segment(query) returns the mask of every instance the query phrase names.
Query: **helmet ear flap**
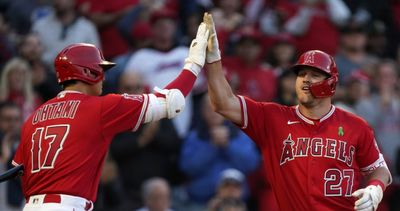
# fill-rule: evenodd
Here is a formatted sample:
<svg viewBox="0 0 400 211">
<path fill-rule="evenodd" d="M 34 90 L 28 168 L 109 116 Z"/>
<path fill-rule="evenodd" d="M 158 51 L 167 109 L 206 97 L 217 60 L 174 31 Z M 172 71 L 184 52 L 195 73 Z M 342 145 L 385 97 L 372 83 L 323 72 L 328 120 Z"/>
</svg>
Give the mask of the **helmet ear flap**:
<svg viewBox="0 0 400 211">
<path fill-rule="evenodd" d="M 337 82 L 335 77 L 333 76 L 330 77 L 320 82 L 319 82 L 311 84 L 310 87 L 311 94 L 316 98 L 323 98 L 333 96 L 336 90 L 336 84 Z"/>
</svg>

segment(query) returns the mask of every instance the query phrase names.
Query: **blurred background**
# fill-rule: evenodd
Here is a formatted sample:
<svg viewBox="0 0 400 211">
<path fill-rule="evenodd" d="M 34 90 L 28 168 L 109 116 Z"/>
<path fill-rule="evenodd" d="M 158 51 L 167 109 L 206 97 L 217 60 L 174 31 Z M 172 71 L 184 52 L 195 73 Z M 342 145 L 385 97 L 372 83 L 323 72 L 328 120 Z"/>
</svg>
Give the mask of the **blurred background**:
<svg viewBox="0 0 400 211">
<path fill-rule="evenodd" d="M 224 71 L 235 93 L 245 95 L 259 101 L 271 101 L 290 106 L 296 104 L 294 83 L 296 75 L 288 70 L 302 52 L 314 49 L 322 50 L 335 57 L 341 78 L 334 99 L 334 105 L 364 117 L 374 130 L 379 146 L 384 155 L 394 179 L 393 184 L 387 189 L 379 211 L 400 210 L 400 37 L 400 0 L 150 0 L 0 0 L 0 172 L 7 170 L 19 141 L 20 126 L 27 117 L 42 103 L 55 96 L 60 90 L 56 80 L 53 61 L 57 53 L 68 44 L 79 42 L 91 43 L 102 49 L 106 59 L 116 62 L 117 66 L 106 74 L 104 93 L 149 93 L 155 85 L 162 87 L 177 76 L 188 53 L 188 46 L 194 37 L 204 11 L 213 14 L 222 53 Z M 223 211 L 261 211 L 278 210 L 275 199 L 265 175 L 259 150 L 239 129 L 211 110 L 204 77 L 200 76 L 187 102 L 187 110 L 175 120 L 165 120 L 145 125 L 136 133 L 121 133 L 114 138 L 103 170 L 95 210 L 186 211 L 208 210 Z M 9 211 L 20 210 L 24 203 L 18 179 L 0 184 L 0 210 Z"/>
</svg>

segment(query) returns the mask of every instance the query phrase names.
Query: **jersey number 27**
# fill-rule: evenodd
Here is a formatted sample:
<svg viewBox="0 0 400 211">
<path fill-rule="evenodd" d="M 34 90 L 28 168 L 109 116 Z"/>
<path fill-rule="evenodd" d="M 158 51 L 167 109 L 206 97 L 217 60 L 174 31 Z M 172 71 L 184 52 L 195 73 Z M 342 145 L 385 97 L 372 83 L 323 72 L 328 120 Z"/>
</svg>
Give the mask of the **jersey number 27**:
<svg viewBox="0 0 400 211">
<path fill-rule="evenodd" d="M 70 126 L 66 124 L 61 124 L 59 125 L 52 125 L 45 127 L 40 127 L 36 129 L 32 136 L 32 145 L 31 152 L 32 164 L 32 168 L 31 172 L 34 173 L 38 172 L 42 169 L 53 169 L 56 160 L 59 153 L 62 149 L 63 144 L 67 137 L 69 132 Z M 47 148 L 47 151 L 42 150 Z"/>
<path fill-rule="evenodd" d="M 325 178 L 325 184 L 324 188 L 325 196 L 343 196 L 350 197 L 352 192 L 353 183 L 354 175 L 354 170 L 352 169 L 328 169 L 325 172 L 324 180 Z"/>
</svg>

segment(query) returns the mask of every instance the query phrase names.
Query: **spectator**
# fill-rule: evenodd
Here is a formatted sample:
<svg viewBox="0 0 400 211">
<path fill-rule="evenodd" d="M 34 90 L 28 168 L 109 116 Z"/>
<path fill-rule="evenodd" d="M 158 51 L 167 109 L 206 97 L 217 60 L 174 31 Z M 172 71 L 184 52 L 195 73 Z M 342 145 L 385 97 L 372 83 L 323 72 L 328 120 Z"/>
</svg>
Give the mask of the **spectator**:
<svg viewBox="0 0 400 211">
<path fill-rule="evenodd" d="M 385 38 L 382 38 L 387 41 L 387 46 L 380 56 L 381 58 L 388 57 L 394 57 L 396 49 L 396 45 L 398 42 L 399 32 L 398 23 L 399 22 L 395 23 L 399 16 L 398 11 L 398 0 L 388 1 L 383 1 L 379 2 L 374 0 L 346 0 L 346 3 L 352 12 L 352 21 L 358 24 L 372 26 L 377 22 L 378 22 L 385 27 Z"/>
<path fill-rule="evenodd" d="M 98 33 L 94 25 L 90 21 L 83 17 L 79 16 L 78 12 L 75 10 L 76 4 L 75 5 L 76 0 L 54 0 L 52 5 L 54 10 L 51 14 L 38 20 L 33 23 L 32 31 L 38 34 L 40 40 L 44 47 L 44 52 L 42 58 L 45 63 L 50 67 L 52 67 L 56 55 L 66 46 L 73 43 L 91 43 L 100 48 Z"/>
<path fill-rule="evenodd" d="M 151 87 L 157 86 L 162 87 L 166 85 L 170 81 L 176 77 L 180 72 L 189 49 L 185 46 L 180 46 L 176 45 L 175 38 L 177 27 L 177 16 L 173 11 L 166 9 L 161 9 L 153 12 L 150 19 L 152 34 L 152 44 L 150 47 L 141 49 L 135 52 L 128 61 L 125 71 L 138 72 L 143 76 L 145 82 Z M 174 126 L 180 137 L 184 137 L 189 130 L 192 113 L 192 99 L 191 95 L 186 98 L 186 105 L 185 109 L 178 117 L 173 119 Z M 200 77 L 195 85 L 194 89 L 198 88 Z"/>
<path fill-rule="evenodd" d="M 221 51 L 224 51 L 227 46 L 229 37 L 231 33 L 238 29 L 243 24 L 244 20 L 244 16 L 241 11 L 241 7 L 242 1 L 240 0 L 216 0 L 216 6 L 210 12 L 215 18 L 216 27 L 218 32 L 218 36 L 220 40 Z"/>
<path fill-rule="evenodd" d="M 250 22 L 259 22 L 260 28 L 263 34 L 270 36 L 275 36 L 280 34 L 285 33 L 284 23 L 288 19 L 290 14 L 294 12 L 295 8 L 295 4 L 291 2 L 286 0 L 276 1 L 268 1 L 252 0 L 246 8 L 246 15 L 250 20 Z M 249 10 L 255 13 L 260 13 L 258 19 L 254 19 L 254 14 L 249 13 Z"/>
<path fill-rule="evenodd" d="M 235 169 L 231 168 L 232 169 L 227 169 L 221 172 L 221 173 L 217 187 L 215 196 L 212 198 L 208 204 L 208 211 L 215 211 L 224 210 L 228 208 L 222 208 L 226 201 L 236 201 L 239 206 L 243 209 L 247 208 L 246 207 L 243 199 L 245 180 L 245 176 L 239 171 Z M 234 204 L 228 203 L 235 208 Z"/>
<path fill-rule="evenodd" d="M 297 100 L 295 88 L 296 74 L 289 70 L 290 71 L 285 71 L 279 76 L 278 80 L 277 97 L 275 100 L 275 102 L 285 105 L 289 106 L 293 106 L 297 104 Z"/>
<path fill-rule="evenodd" d="M 223 30 L 227 32 L 231 32 L 238 28 L 243 22 L 244 21 L 244 17 L 241 13 L 240 9 L 241 9 L 242 4 L 241 0 L 216 0 L 217 3 L 215 8 L 211 10 L 211 13 L 216 20 L 216 26 L 217 30 Z"/>
<path fill-rule="evenodd" d="M 143 21 L 141 17 L 153 10 L 154 10 L 154 7 L 159 7 L 158 4 L 154 5 L 149 5 L 151 1 L 144 1 L 139 3 L 136 7 L 129 12 L 124 18 L 119 21 L 118 28 L 122 35 L 126 40 L 129 44 L 129 48 L 127 52 L 123 54 L 117 56 L 112 60 L 117 64 L 114 68 L 114 70 L 106 73 L 105 90 L 106 94 L 107 93 L 117 92 L 118 83 L 118 79 L 120 75 L 126 68 L 126 66 L 129 61 L 131 57 L 137 50 L 148 47 L 150 46 L 152 37 L 151 33 L 151 29 L 149 24 L 147 20 Z"/>
<path fill-rule="evenodd" d="M 218 203 L 215 207 L 215 209 L 208 209 L 211 211 L 247 211 L 247 209 L 245 204 L 243 201 L 236 199 L 232 199 L 228 198 L 230 199 L 224 199 L 218 202 Z"/>
<path fill-rule="evenodd" d="M 246 175 L 257 168 L 260 162 L 260 155 L 254 144 L 245 134 L 241 132 L 234 126 L 226 121 L 223 117 L 212 110 L 208 95 L 207 94 L 202 97 L 201 108 L 202 119 L 199 120 L 198 127 L 193 129 L 185 140 L 181 152 L 180 165 L 183 172 L 187 175 L 189 180 L 186 190 L 189 197 L 187 201 L 183 202 L 184 206 L 183 210 L 205 210 L 207 203 L 215 194 L 216 188 L 218 184 L 221 172 L 229 168 L 233 168 L 237 169 Z"/>
<path fill-rule="evenodd" d="M 134 72 L 124 72 L 119 78 L 118 85 L 117 90 L 118 88 L 118 93 L 126 93 L 133 94 L 146 93 L 150 92 L 149 87 L 143 80 L 143 78 L 141 74 Z"/>
<path fill-rule="evenodd" d="M 20 58 L 15 57 L 8 62 L 5 66 L 2 72 L 0 80 L 0 102 L 10 101 L 16 103 L 20 108 L 22 112 L 22 118 L 25 120 L 37 107 L 41 102 L 33 88 L 32 82 L 32 78 L 28 63 L 24 60 Z"/>
<path fill-rule="evenodd" d="M 395 174 L 397 171 L 395 163 L 396 161 L 397 151 L 400 147 L 400 142 L 398 141 L 400 137 L 400 100 L 396 90 L 399 75 L 398 75 L 396 63 L 391 60 L 384 60 L 377 65 L 376 74 L 372 77 L 375 79 L 374 84 L 377 90 L 370 97 L 361 101 L 356 106 L 356 113 L 366 119 L 374 130 L 377 141 L 381 148 L 383 153 L 388 161 L 388 165 L 394 177 L 398 177 L 400 176 Z"/>
<path fill-rule="evenodd" d="M 54 72 L 51 68 L 44 64 L 42 57 L 44 50 L 42 43 L 41 43 L 38 35 L 31 33 L 23 37 L 18 47 L 19 55 L 28 62 L 32 73 L 32 82 L 34 89 L 40 96 L 42 101 L 46 101 L 56 96 L 61 90 L 57 83 L 56 76 Z"/>
<path fill-rule="evenodd" d="M 268 67 L 262 64 L 261 50 L 261 41 L 260 43 L 261 36 L 257 31 L 242 29 L 239 33 L 239 38 L 235 47 L 235 55 L 225 59 L 223 64 L 227 71 L 228 75 L 231 79 L 231 83 L 237 86 L 237 93 L 251 96 L 253 99 L 257 99 L 263 101 L 272 101 L 276 96 L 276 77 L 271 68 Z M 238 82 L 234 82 L 236 78 Z"/>
<path fill-rule="evenodd" d="M 0 55 L 0 69 L 2 69 L 5 63 L 15 55 L 15 48 L 13 40 L 10 31 L 11 31 L 8 23 L 5 17 L 1 12 L 0 15 L 0 50 L 1 48 Z"/>
<path fill-rule="evenodd" d="M 335 57 L 338 68 L 340 71 L 341 76 L 339 80 L 339 85 L 344 85 L 346 81 L 350 78 L 352 72 L 360 69 L 362 64 L 368 60 L 368 54 L 366 51 L 367 39 L 367 35 L 365 30 L 363 26 L 349 24 L 342 29 L 340 35 L 340 41 L 338 51 Z"/>
<path fill-rule="evenodd" d="M 184 45 L 189 46 L 190 45 L 190 41 L 196 36 L 196 30 L 198 30 L 194 27 L 197 25 L 201 22 L 203 18 L 203 14 L 202 10 L 198 9 L 199 10 L 194 11 L 188 15 L 184 22 L 181 24 L 183 25 L 181 33 L 184 35 L 180 38 L 180 39 L 179 43 Z"/>
<path fill-rule="evenodd" d="M 7 8 L 5 14 L 10 23 L 11 26 L 14 32 L 19 35 L 26 35 L 31 31 L 32 21 L 36 19 L 49 14 L 51 9 L 46 3 L 45 1 L 41 0 L 34 1 L 30 0 L 19 0 L 17 1 L 2 1 L 4 2 L 8 2 Z"/>
<path fill-rule="evenodd" d="M 252 195 L 251 196 L 247 203 L 249 210 L 258 210 L 262 211 L 266 210 L 271 211 L 280 211 L 275 194 L 272 188 L 271 184 L 268 179 L 264 179 L 267 177 L 267 173 L 271 170 L 266 170 L 265 166 L 260 166 L 255 172 L 251 173 L 248 177 L 249 188 Z"/>
<path fill-rule="evenodd" d="M 122 183 L 128 202 L 132 208 L 139 208 L 142 204 L 140 192 L 141 184 L 146 180 L 152 177 L 162 177 L 167 179 L 171 185 L 178 185 L 181 181 L 181 177 L 178 171 L 178 157 L 182 141 L 175 130 L 171 120 L 167 119 L 146 124 L 134 133 L 128 132 L 117 134 L 112 141 L 110 150 L 112 159 L 115 160 Z M 140 74 L 133 72 L 125 72 L 120 76 L 119 87 L 119 93 L 126 93 L 133 94 L 142 93 L 148 90 Z"/>
<path fill-rule="evenodd" d="M 289 36 L 282 36 L 273 42 L 266 54 L 265 60 L 269 66 L 270 65 L 273 69 L 275 75 L 279 76 L 282 74 L 292 66 L 295 62 L 297 51 L 294 39 L 292 38 L 288 35 Z"/>
<path fill-rule="evenodd" d="M 361 101 L 369 97 L 370 93 L 370 86 L 371 86 L 369 77 L 364 71 L 360 70 L 358 71 L 354 71 L 349 78 L 346 83 L 345 88 L 346 91 L 343 100 L 339 100 L 339 101 L 335 103 L 336 106 L 354 114 L 356 113 L 355 108 L 356 105 Z"/>
<path fill-rule="evenodd" d="M 390 43 L 387 36 L 387 27 L 382 21 L 378 21 L 376 20 L 369 24 L 368 33 L 367 52 L 372 55 L 382 58 L 389 56 L 387 50 L 389 48 L 388 46 Z M 394 47 L 389 47 L 392 48 Z"/>
<path fill-rule="evenodd" d="M 19 134 L 22 121 L 21 117 L 22 117 L 20 108 L 14 103 L 8 101 L 0 103 L 0 163 L 3 164 L 7 164 L 7 163 L 11 157 L 12 151 L 13 141 L 16 140 L 12 138 Z"/>
<path fill-rule="evenodd" d="M 143 202 L 145 206 L 137 210 L 138 211 L 172 211 L 172 209 L 170 209 L 171 205 L 171 191 L 167 181 L 166 180 L 162 178 L 155 177 L 147 180 L 143 183 L 142 188 L 142 194 Z"/>
<path fill-rule="evenodd" d="M 145 23 L 146 27 L 149 25 L 149 20 L 153 12 L 163 8 L 167 6 L 170 1 L 158 0 L 140 0 L 131 10 L 118 21 L 117 26 L 119 32 L 124 38 L 131 47 L 136 47 L 141 48 L 141 46 L 146 47 L 142 45 L 148 42 L 143 43 L 140 41 L 146 38 L 148 39 L 151 38 L 151 35 L 146 33 L 149 33 L 149 29 L 142 30 L 141 25 Z M 140 27 L 135 27 L 138 23 Z"/>
<path fill-rule="evenodd" d="M 14 155 L 17 146 L 19 142 L 19 135 L 21 127 L 22 121 L 22 117 L 20 108 L 14 103 L 10 102 L 4 102 L 0 104 L 0 172 L 7 170 L 12 167 L 10 164 L 11 160 Z M 0 184 L 0 210 L 5 211 L 16 211 L 21 210 L 23 201 L 23 197 L 21 189 L 19 180 L 11 180 Z"/>
<path fill-rule="evenodd" d="M 285 22 L 284 30 L 297 38 L 297 46 L 300 53 L 310 50 L 319 49 L 330 54 L 335 54 L 339 36 L 337 27 L 345 24 L 349 19 L 351 14 L 350 11 L 346 5 L 342 0 L 300 0 L 296 11 Z M 325 36 L 321 36 L 320 33 L 315 33 L 315 29 L 319 32 L 323 32 Z"/>
<path fill-rule="evenodd" d="M 138 0 L 120 0 L 116 1 L 100 0 L 77 0 L 77 4 L 81 13 L 84 15 L 94 23 L 99 32 L 100 40 L 103 50 L 105 58 L 110 60 L 117 56 L 128 52 L 128 44 L 124 38 L 122 37 L 117 28 L 117 23 L 129 12 L 138 4 Z"/>
<path fill-rule="evenodd" d="M 122 184 L 115 161 L 110 157 L 108 152 L 105 160 L 103 169 L 102 169 L 98 191 L 97 199 L 95 203 L 96 211 L 106 211 L 110 210 L 117 211 L 131 210 L 132 208 L 130 204 L 126 202 L 126 196 L 123 190 Z"/>
</svg>

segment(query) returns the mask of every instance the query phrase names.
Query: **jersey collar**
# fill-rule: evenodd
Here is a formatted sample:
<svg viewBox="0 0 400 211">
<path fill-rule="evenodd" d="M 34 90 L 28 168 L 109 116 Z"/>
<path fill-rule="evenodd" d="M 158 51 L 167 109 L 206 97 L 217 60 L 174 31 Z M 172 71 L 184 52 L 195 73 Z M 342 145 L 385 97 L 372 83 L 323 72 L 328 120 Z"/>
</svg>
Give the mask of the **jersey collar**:
<svg viewBox="0 0 400 211">
<path fill-rule="evenodd" d="M 66 94 L 70 93 L 83 94 L 82 92 L 71 90 L 63 90 L 65 91 L 60 91 L 62 92 L 58 93 L 57 98 L 63 98 Z"/>
<path fill-rule="evenodd" d="M 299 105 L 297 105 L 295 111 L 296 109 L 296 112 L 297 116 L 307 123 L 313 125 L 314 125 L 314 122 L 303 115 L 301 113 L 299 109 Z M 320 123 L 327 119 L 333 114 L 335 110 L 335 106 L 333 105 L 331 105 L 331 108 L 329 112 L 319 120 L 319 124 Z"/>
</svg>

